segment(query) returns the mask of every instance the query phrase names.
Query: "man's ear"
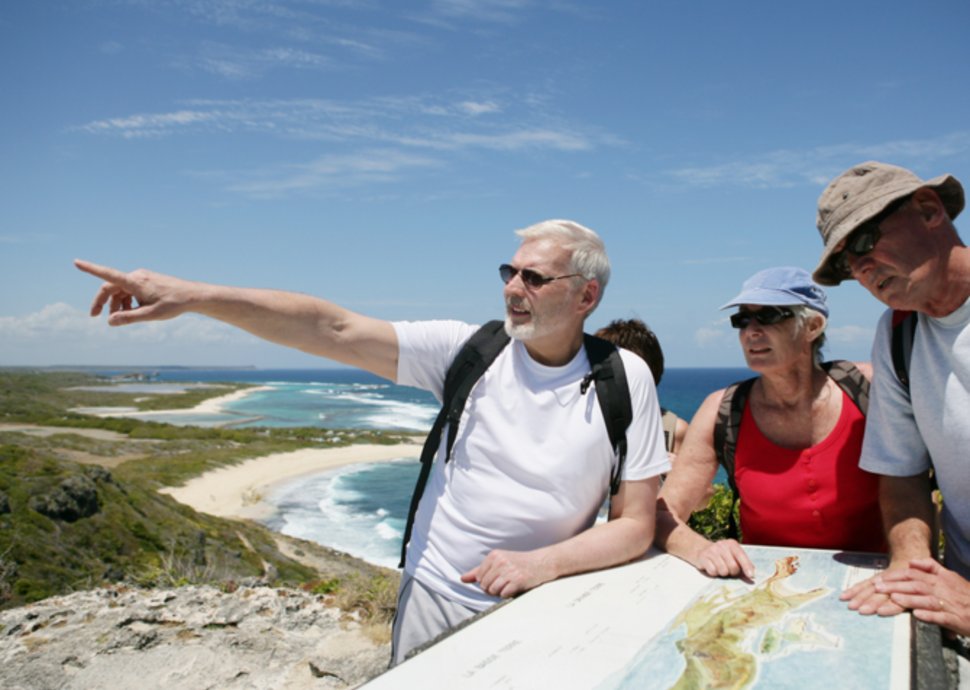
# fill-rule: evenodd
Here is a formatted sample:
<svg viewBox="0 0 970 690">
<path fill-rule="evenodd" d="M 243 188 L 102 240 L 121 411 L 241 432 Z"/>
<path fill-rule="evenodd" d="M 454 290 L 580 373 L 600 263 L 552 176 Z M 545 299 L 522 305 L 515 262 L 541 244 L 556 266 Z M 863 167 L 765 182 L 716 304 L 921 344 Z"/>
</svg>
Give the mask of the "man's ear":
<svg viewBox="0 0 970 690">
<path fill-rule="evenodd" d="M 925 187 L 916 191 L 912 197 L 912 202 L 915 208 L 924 222 L 928 227 L 934 227 L 948 217 L 944 204 L 937 193 L 931 188 Z"/>
<path fill-rule="evenodd" d="M 580 309 L 584 317 L 586 316 L 594 309 L 598 302 L 600 294 L 600 285 L 597 279 L 591 279 L 586 282 L 581 294 Z"/>
</svg>

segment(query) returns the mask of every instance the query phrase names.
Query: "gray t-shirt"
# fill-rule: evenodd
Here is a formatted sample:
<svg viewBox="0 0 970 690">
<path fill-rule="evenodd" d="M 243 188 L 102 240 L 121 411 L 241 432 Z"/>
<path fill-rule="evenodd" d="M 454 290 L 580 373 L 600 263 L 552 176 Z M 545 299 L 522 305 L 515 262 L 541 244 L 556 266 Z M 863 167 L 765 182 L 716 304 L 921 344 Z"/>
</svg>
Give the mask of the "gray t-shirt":
<svg viewBox="0 0 970 690">
<path fill-rule="evenodd" d="M 970 579 L 970 445 L 970 304 L 969 300 L 944 318 L 931 318 L 921 314 L 916 332 L 910 368 L 911 401 L 896 376 L 892 363 L 890 341 L 892 311 L 887 311 L 880 320 L 872 352 L 874 372 L 866 430 L 860 465 L 864 470 L 890 476 L 913 476 L 933 466 L 944 501 L 942 521 L 946 542 L 946 566 Z"/>
</svg>

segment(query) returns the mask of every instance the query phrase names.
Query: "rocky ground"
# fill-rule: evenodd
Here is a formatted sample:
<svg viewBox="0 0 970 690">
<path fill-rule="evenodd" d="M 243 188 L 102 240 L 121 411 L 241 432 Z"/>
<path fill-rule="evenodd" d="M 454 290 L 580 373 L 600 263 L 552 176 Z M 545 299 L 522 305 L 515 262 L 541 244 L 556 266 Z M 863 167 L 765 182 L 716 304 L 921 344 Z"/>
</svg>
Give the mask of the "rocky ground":
<svg viewBox="0 0 970 690">
<path fill-rule="evenodd" d="M 243 587 L 229 594 L 208 586 L 145 590 L 117 586 L 46 599 L 31 605 L 0 612 L 0 686 L 9 690 L 24 689 L 111 690 L 164 688 L 168 690 L 351 688 L 384 671 L 389 657 L 389 645 L 375 643 L 363 633 L 360 624 L 318 596 L 299 591 L 261 586 Z"/>
</svg>

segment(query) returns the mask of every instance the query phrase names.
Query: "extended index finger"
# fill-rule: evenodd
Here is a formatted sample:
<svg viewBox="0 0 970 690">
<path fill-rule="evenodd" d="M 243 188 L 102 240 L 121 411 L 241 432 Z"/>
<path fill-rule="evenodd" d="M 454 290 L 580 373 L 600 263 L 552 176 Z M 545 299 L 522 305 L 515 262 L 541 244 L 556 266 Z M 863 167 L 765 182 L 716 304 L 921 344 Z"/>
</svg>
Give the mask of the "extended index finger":
<svg viewBox="0 0 970 690">
<path fill-rule="evenodd" d="M 80 259 L 75 259 L 74 264 L 80 270 L 112 283 L 125 285 L 127 282 L 127 275 L 122 271 Z"/>
<path fill-rule="evenodd" d="M 88 273 L 105 281 L 98 291 L 91 305 L 89 313 L 93 316 L 98 316 L 107 302 L 121 292 L 129 291 L 128 285 L 129 281 L 126 274 L 115 269 L 79 259 L 75 259 L 74 264 L 81 271 Z"/>
</svg>

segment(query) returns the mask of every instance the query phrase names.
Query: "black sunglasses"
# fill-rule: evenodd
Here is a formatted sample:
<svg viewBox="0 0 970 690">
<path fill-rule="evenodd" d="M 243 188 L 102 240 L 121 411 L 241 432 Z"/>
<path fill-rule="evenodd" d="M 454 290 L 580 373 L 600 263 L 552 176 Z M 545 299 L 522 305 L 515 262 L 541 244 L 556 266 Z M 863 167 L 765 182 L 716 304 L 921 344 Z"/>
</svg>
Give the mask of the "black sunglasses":
<svg viewBox="0 0 970 690">
<path fill-rule="evenodd" d="M 531 288 L 539 288 L 551 282 L 562 279 L 574 277 L 582 277 L 582 274 L 576 273 L 567 275 L 552 277 L 547 277 L 531 269 L 519 269 L 508 264 L 502 264 L 499 268 L 499 272 L 502 282 L 507 284 L 517 275 L 521 275 L 522 281 Z"/>
<path fill-rule="evenodd" d="M 909 201 L 910 195 L 896 200 L 874 217 L 857 228 L 848 236 L 842 249 L 832 257 L 832 264 L 835 270 L 844 278 L 851 278 L 851 268 L 848 254 L 858 257 L 864 256 L 873 250 L 881 237 L 880 224 Z"/>
<path fill-rule="evenodd" d="M 776 324 L 784 320 L 794 317 L 794 312 L 790 309 L 785 307 L 771 306 L 765 306 L 756 311 L 741 310 L 730 316 L 730 321 L 733 328 L 738 329 L 743 329 L 749 326 L 752 320 L 756 321 L 762 325 L 771 325 Z"/>
</svg>

